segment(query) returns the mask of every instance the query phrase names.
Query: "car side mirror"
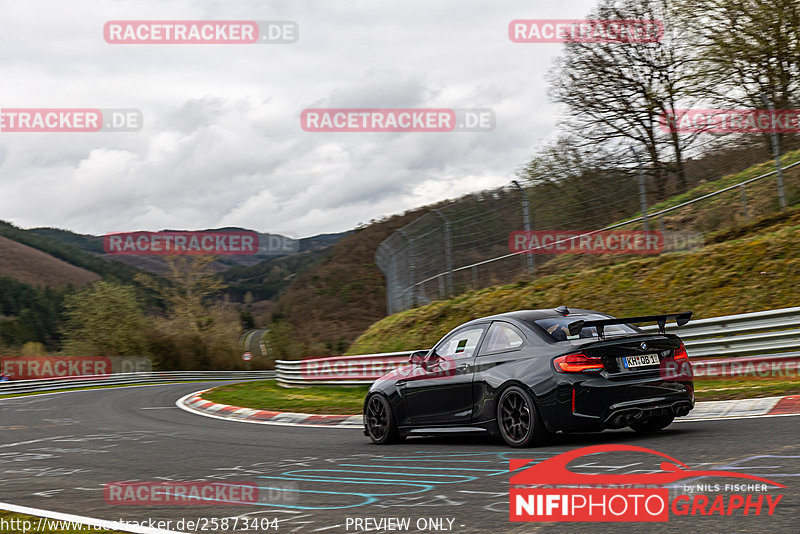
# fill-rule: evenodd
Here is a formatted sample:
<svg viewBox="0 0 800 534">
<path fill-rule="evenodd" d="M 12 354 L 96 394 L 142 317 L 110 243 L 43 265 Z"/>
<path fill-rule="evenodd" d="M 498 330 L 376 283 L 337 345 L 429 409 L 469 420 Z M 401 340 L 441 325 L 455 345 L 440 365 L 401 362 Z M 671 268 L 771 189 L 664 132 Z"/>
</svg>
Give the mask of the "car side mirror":
<svg viewBox="0 0 800 534">
<path fill-rule="evenodd" d="M 416 351 L 411 354 L 409 359 L 409 363 L 416 365 L 423 365 L 423 364 L 428 353 L 425 349 L 420 351 Z"/>
</svg>

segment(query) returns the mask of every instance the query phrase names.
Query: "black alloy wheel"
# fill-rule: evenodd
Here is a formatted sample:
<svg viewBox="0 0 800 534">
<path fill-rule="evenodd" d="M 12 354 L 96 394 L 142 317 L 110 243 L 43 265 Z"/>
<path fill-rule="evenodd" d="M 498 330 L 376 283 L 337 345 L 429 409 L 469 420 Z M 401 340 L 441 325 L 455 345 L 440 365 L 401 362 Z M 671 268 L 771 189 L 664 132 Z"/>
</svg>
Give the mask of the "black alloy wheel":
<svg viewBox="0 0 800 534">
<path fill-rule="evenodd" d="M 525 390 L 517 386 L 511 386 L 504 391 L 498 400 L 497 409 L 497 421 L 501 436 L 509 446 L 520 448 L 543 442 L 549 434 L 546 430 L 537 412 L 532 398 Z"/>
<path fill-rule="evenodd" d="M 365 427 L 369 436 L 374 443 L 379 444 L 386 444 L 395 443 L 401 440 L 388 401 L 381 394 L 374 394 L 368 400 L 366 406 L 364 416 Z"/>
</svg>

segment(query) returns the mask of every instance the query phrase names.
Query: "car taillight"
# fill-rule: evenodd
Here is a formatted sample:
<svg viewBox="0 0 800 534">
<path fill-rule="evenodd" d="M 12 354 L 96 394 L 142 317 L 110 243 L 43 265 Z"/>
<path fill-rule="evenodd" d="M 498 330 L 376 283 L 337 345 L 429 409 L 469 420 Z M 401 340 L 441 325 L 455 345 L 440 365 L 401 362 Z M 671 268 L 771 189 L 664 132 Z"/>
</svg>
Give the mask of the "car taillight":
<svg viewBox="0 0 800 534">
<path fill-rule="evenodd" d="M 683 343 L 682 342 L 679 348 L 675 350 L 674 356 L 673 358 L 677 361 L 684 360 L 688 361 L 689 357 L 687 352 Z"/>
<path fill-rule="evenodd" d="M 582 373 L 580 372 L 595 373 L 600 372 L 604 370 L 604 366 L 600 358 L 590 357 L 582 353 L 577 353 L 557 357 L 554 361 L 555 368 L 558 372 L 565 373 Z"/>
</svg>

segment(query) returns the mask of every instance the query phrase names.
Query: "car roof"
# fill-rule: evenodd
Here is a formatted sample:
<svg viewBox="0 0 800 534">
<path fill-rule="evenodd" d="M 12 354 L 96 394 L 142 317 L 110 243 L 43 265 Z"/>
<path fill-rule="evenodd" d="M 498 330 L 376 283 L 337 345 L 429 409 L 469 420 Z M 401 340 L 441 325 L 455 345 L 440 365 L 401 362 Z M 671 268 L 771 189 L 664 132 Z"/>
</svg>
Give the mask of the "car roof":
<svg viewBox="0 0 800 534">
<path fill-rule="evenodd" d="M 473 320 L 463 324 L 462 326 L 473 324 L 481 323 L 486 321 L 510 319 L 530 323 L 540 319 L 552 318 L 568 316 L 580 316 L 590 314 L 599 314 L 607 317 L 605 313 L 590 310 L 580 309 L 567 309 L 568 313 L 564 314 L 562 310 L 552 309 L 538 309 L 534 310 L 520 310 L 493 315 Z"/>
</svg>

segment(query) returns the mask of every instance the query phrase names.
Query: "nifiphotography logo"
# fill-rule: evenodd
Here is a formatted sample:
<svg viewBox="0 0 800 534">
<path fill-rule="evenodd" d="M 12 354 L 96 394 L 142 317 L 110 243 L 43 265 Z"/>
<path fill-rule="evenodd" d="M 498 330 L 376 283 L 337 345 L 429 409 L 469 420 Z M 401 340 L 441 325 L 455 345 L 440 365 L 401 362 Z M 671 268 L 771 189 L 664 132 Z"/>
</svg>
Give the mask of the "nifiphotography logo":
<svg viewBox="0 0 800 534">
<path fill-rule="evenodd" d="M 747 473 L 718 470 L 693 470 L 676 459 L 654 450 L 630 445 L 598 445 L 576 449 L 537 463 L 511 476 L 509 484 L 510 521 L 515 522 L 631 522 L 666 522 L 673 516 L 772 516 L 783 495 L 767 495 L 767 486 L 785 488 L 782 484 Z M 668 460 L 660 463 L 660 472 L 609 475 L 574 473 L 566 465 L 582 456 L 610 452 L 635 452 L 652 454 Z M 671 500 L 668 485 L 684 479 L 695 479 L 700 477 L 721 477 L 747 480 L 747 483 L 704 484 L 685 487 Z M 516 459 L 510 461 L 510 471 L 514 472 L 536 460 Z M 697 489 L 719 493 L 713 497 L 697 493 Z"/>
</svg>

